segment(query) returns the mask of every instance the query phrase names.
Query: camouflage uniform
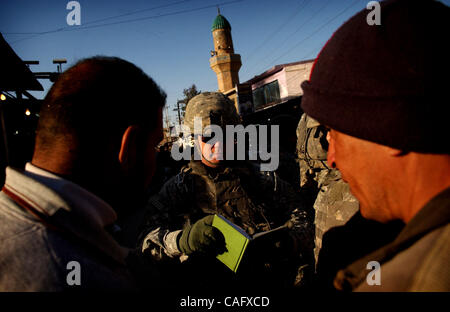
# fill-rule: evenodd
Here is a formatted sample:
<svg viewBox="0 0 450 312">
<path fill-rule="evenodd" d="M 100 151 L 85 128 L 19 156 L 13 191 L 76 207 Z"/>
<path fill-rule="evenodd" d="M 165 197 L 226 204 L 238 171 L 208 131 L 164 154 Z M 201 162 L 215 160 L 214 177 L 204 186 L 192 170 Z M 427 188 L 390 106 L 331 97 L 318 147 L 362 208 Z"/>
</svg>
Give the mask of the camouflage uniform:
<svg viewBox="0 0 450 312">
<path fill-rule="evenodd" d="M 329 168 L 326 162 L 328 145 L 326 138 L 326 129 L 315 120 L 305 114 L 303 114 L 298 125 L 297 132 L 297 151 L 299 160 L 300 172 L 300 187 L 308 192 L 314 200 L 315 220 L 315 247 L 314 252 L 316 263 L 317 263 L 319 253 L 322 246 L 322 235 L 331 228 L 345 224 L 359 209 L 359 202 L 350 192 L 348 184 L 343 181 L 339 171 L 335 169 Z"/>
<path fill-rule="evenodd" d="M 304 189 L 317 189 L 318 176 L 321 171 L 331 169 L 326 165 L 327 155 L 326 149 L 327 151 L 328 144 L 326 140 L 326 132 L 323 126 L 321 126 L 318 122 L 304 114 L 303 114 L 299 122 L 297 129 L 297 152 L 300 170 L 300 187 Z"/>
<path fill-rule="evenodd" d="M 250 235 L 275 228 L 282 225 L 289 220 L 294 220 L 295 227 L 289 232 L 298 248 L 292 249 L 297 255 L 289 255 L 294 258 L 291 264 L 297 267 L 284 269 L 296 270 L 311 260 L 313 245 L 313 235 L 312 222 L 297 193 L 291 186 L 278 178 L 276 174 L 264 174 L 260 172 L 249 163 L 244 163 L 244 166 L 227 167 L 219 171 L 211 171 L 198 161 L 191 161 L 181 172 L 166 183 L 158 194 L 150 199 L 148 206 L 148 219 L 145 231 L 146 235 L 142 247 L 144 252 L 151 254 L 153 258 L 159 260 L 183 256 L 177 245 L 177 239 L 180 232 L 186 225 L 191 224 L 209 214 L 220 214 L 241 227 Z M 298 273 L 291 271 L 291 276 L 293 280 Z M 306 281 L 297 280 L 298 284 Z"/>
<path fill-rule="evenodd" d="M 219 214 L 241 227 L 250 235 L 275 228 L 284 224 L 290 219 L 295 226 L 287 231 L 284 239 L 267 248 L 261 258 L 239 269 L 242 274 L 232 275 L 230 279 L 242 276 L 248 282 L 248 277 L 261 286 L 265 281 L 267 286 L 302 286 L 307 278 L 302 276 L 313 269 L 313 234 L 312 215 L 303 204 L 298 192 L 287 183 L 283 181 L 273 172 L 263 173 L 252 163 L 245 161 L 224 162 L 226 165 L 216 168 L 209 168 L 199 161 L 192 160 L 188 165 L 182 168 L 180 172 L 166 183 L 159 193 L 150 199 L 147 208 L 146 224 L 142 232 L 142 251 L 157 261 L 171 261 L 176 258 L 182 260 L 196 257 L 183 255 L 179 249 L 177 241 L 183 228 L 210 214 Z M 216 104 L 218 97 L 215 93 L 206 93 L 201 99 L 200 103 L 193 102 L 188 104 L 185 123 L 192 119 L 192 110 L 196 110 L 195 105 L 200 104 L 200 117 L 212 116 L 226 122 L 231 122 L 219 105 L 207 105 L 210 99 Z M 204 118 L 203 127 L 212 122 Z M 245 271 L 252 271 L 256 274 L 245 276 Z M 234 110 L 234 105 L 230 102 L 227 109 Z M 239 116 L 235 112 L 231 115 Z"/>
</svg>

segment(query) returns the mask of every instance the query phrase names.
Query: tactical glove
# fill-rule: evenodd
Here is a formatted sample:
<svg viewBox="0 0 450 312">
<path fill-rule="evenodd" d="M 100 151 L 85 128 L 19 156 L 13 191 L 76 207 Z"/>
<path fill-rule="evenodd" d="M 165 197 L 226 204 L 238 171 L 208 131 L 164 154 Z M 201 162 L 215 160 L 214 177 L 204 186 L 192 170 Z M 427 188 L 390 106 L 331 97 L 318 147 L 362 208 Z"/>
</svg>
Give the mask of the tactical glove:
<svg viewBox="0 0 450 312">
<path fill-rule="evenodd" d="M 189 255 L 195 253 L 210 254 L 215 256 L 226 252 L 225 239 L 222 233 L 216 228 L 211 225 L 214 217 L 212 214 L 199 220 L 192 225 L 190 225 L 183 230 L 178 243 L 179 248 L 184 254 Z"/>
</svg>

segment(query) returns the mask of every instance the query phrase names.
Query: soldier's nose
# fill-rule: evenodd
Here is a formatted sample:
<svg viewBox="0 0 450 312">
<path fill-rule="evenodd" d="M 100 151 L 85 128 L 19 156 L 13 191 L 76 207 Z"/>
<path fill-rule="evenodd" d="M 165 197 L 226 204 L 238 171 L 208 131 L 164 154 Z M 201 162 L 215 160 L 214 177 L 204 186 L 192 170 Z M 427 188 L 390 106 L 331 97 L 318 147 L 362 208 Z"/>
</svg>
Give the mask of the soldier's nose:
<svg viewBox="0 0 450 312">
<path fill-rule="evenodd" d="M 212 152 L 215 153 L 220 153 L 222 150 L 223 145 L 221 141 L 217 141 L 213 146 L 212 148 Z"/>
</svg>

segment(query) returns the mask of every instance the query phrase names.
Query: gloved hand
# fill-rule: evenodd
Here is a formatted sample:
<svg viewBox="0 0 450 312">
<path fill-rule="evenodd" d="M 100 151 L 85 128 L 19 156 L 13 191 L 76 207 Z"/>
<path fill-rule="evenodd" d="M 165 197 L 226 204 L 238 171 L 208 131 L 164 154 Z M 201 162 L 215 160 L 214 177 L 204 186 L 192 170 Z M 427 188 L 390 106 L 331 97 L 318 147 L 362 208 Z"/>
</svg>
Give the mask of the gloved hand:
<svg viewBox="0 0 450 312">
<path fill-rule="evenodd" d="M 306 211 L 297 208 L 292 211 L 290 219 L 286 224 L 289 230 L 289 233 L 293 239 L 294 245 L 295 246 L 294 250 L 299 250 L 300 252 L 304 252 L 308 250 L 313 250 L 315 245 L 314 240 L 315 235 L 314 232 L 314 225 L 313 221 L 309 220 L 308 216 Z"/>
<path fill-rule="evenodd" d="M 189 255 L 195 253 L 211 254 L 215 256 L 224 253 L 226 251 L 225 239 L 222 233 L 216 228 L 211 225 L 213 221 L 214 215 L 210 215 L 197 221 L 191 226 L 189 226 L 183 230 L 178 243 L 179 248 L 184 254 Z"/>
</svg>

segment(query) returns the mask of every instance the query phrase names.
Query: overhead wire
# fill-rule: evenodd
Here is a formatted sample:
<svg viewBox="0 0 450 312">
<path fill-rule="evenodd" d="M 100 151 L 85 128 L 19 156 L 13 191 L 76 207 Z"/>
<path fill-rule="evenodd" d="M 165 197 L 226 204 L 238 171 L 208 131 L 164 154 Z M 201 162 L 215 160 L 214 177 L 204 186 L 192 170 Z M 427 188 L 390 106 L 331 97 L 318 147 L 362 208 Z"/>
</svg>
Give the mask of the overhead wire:
<svg viewBox="0 0 450 312">
<path fill-rule="evenodd" d="M 245 58 L 250 60 L 250 61 L 254 59 L 253 56 L 268 42 L 279 32 L 296 16 L 301 12 L 308 3 L 311 0 L 303 0 L 296 9 L 297 10 L 294 10 L 293 14 L 288 17 L 281 25 L 272 32 L 264 39 L 262 43 L 252 50 L 252 52 Z"/>
<path fill-rule="evenodd" d="M 254 69 L 264 61 L 271 55 L 272 55 L 277 51 L 287 42 L 292 39 L 293 36 L 297 33 L 314 18 L 321 12 L 325 9 L 325 7 L 329 4 L 331 0 L 328 0 L 327 2 L 317 10 L 307 19 L 302 22 L 299 27 L 298 27 L 287 37 L 278 45 L 263 57 L 260 62 L 256 63 L 253 67 L 253 72 L 257 72 Z M 267 64 L 273 64 L 273 62 L 269 63 Z"/>
<path fill-rule="evenodd" d="M 91 21 L 85 22 L 82 24 L 86 25 L 93 24 L 112 19 L 127 16 L 158 9 L 167 7 L 179 4 L 186 2 L 193 1 L 191 0 L 182 0 L 175 2 L 171 3 L 154 7 L 138 10 L 122 14 L 99 19 Z M 4 35 L 19 35 L 32 34 L 30 36 L 13 41 L 11 44 L 15 44 L 20 42 L 25 41 L 50 32 L 5 32 Z M 67 26 L 51 31 L 51 32 L 62 31 L 63 29 L 67 29 L 73 26 Z"/>
<path fill-rule="evenodd" d="M 338 14 L 333 17 L 323 24 L 309 35 L 296 44 L 287 51 L 273 61 L 274 62 L 275 62 L 281 58 L 288 54 L 297 47 L 301 44 L 305 42 L 307 40 L 312 37 L 330 23 L 338 17 L 344 13 L 353 6 L 360 0 L 356 0 L 353 2 Z"/>
<path fill-rule="evenodd" d="M 307 37 L 300 42 L 295 45 L 294 48 L 314 35 L 320 31 L 326 26 L 330 24 L 335 19 L 343 14 L 348 10 L 354 6 L 357 2 L 362 0 L 355 0 L 355 1 L 345 8 L 341 12 L 334 16 L 330 19 L 324 24 L 323 24 L 314 31 Z M 286 80 L 286 84 L 288 85 L 294 81 L 299 79 L 299 83 L 301 82 L 299 78 L 300 78 L 300 75 L 305 74 L 305 72 L 300 70 L 298 72 L 293 75 L 293 76 Z M 318 47 L 316 47 L 308 53 L 303 56 L 302 60 L 306 60 L 308 56 L 312 54 L 316 51 L 321 49 L 322 47 L 316 48 Z M 291 50 L 284 54 L 283 55 L 283 56 L 289 53 L 292 49 Z M 282 57 L 282 56 L 278 58 L 276 59 L 278 59 Z"/>
<path fill-rule="evenodd" d="M 311 36 L 317 33 L 334 20 L 338 17 L 344 13 L 352 7 L 355 6 L 358 1 L 362 1 L 360 0 L 356 0 L 353 2 L 338 14 L 333 17 L 320 27 L 315 30 L 310 36 Z M 299 72 L 287 80 L 287 84 L 291 83 L 294 79 L 298 79 L 302 72 Z M 307 54 L 306 54 L 300 59 L 305 59 L 315 51 L 317 50 L 317 46 L 316 48 L 312 50 Z M 321 48 L 320 46 L 319 51 Z"/>
<path fill-rule="evenodd" d="M 96 28 L 114 25 L 121 24 L 130 23 L 144 20 L 153 19 L 169 16 L 177 15 L 192 12 L 214 7 L 227 5 L 245 1 L 246 0 L 233 0 L 200 7 L 172 12 L 138 18 L 135 18 L 122 21 L 118 21 L 114 22 L 95 25 L 76 27 L 68 26 L 70 27 L 65 27 L 43 32 L 35 32 L 37 33 L 29 32 L 24 32 L 20 34 L 33 34 L 33 37 L 24 38 L 11 43 L 12 44 L 25 40 L 31 39 L 37 36 L 54 33 L 62 32 L 77 31 Z M 18 34 L 20 33 L 3 33 L 6 34 Z"/>
</svg>

